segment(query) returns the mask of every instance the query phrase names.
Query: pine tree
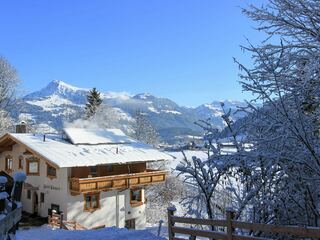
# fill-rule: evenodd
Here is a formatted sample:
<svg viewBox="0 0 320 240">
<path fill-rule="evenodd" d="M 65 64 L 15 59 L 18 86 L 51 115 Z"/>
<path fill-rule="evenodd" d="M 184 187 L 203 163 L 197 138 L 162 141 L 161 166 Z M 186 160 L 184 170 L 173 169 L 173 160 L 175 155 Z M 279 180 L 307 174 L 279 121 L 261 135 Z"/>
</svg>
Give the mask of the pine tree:
<svg viewBox="0 0 320 240">
<path fill-rule="evenodd" d="M 87 103 L 85 108 L 86 112 L 86 117 L 89 118 L 95 115 L 98 109 L 102 102 L 102 99 L 100 95 L 100 92 L 97 91 L 96 88 L 94 88 L 90 90 L 88 95 L 87 96 Z"/>
</svg>

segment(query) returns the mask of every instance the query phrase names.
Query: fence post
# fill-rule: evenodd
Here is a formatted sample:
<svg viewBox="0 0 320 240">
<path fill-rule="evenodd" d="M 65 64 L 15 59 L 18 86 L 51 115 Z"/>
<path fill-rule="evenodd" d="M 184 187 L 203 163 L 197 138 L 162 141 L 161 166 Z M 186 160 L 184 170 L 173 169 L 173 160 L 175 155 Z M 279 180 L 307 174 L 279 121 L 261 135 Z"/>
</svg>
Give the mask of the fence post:
<svg viewBox="0 0 320 240">
<path fill-rule="evenodd" d="M 172 231 L 172 227 L 174 226 L 174 222 L 172 222 L 172 216 L 174 216 L 174 213 L 176 210 L 175 206 L 171 206 L 173 207 L 170 207 L 167 209 L 168 213 L 168 234 L 169 240 L 173 240 L 174 236 L 174 233 Z"/>
<path fill-rule="evenodd" d="M 159 223 L 158 232 L 157 236 L 160 237 L 161 229 L 162 228 L 163 220 L 160 220 Z"/>
<path fill-rule="evenodd" d="M 63 224 L 64 214 L 62 211 L 60 214 L 60 229 L 63 229 Z"/>
<path fill-rule="evenodd" d="M 5 190 L 5 186 L 7 182 L 7 178 L 2 176 L 0 176 L 0 214 L 4 212 L 6 207 L 6 200 L 9 196 Z"/>
<path fill-rule="evenodd" d="M 235 214 L 235 211 L 231 209 L 227 209 L 226 212 L 227 229 L 227 238 L 228 240 L 232 240 L 233 238 L 234 229 L 233 226 L 232 222 L 234 218 Z"/>
</svg>

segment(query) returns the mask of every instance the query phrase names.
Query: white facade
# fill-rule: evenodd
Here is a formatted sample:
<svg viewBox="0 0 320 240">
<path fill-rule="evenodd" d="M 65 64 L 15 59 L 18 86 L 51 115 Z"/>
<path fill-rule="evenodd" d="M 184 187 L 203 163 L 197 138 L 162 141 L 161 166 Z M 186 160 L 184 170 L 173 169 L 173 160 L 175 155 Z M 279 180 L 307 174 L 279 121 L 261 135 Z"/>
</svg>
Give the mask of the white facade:
<svg viewBox="0 0 320 240">
<path fill-rule="evenodd" d="M 100 201 L 100 209 L 91 213 L 92 212 L 84 212 L 83 209 L 84 208 L 83 195 L 73 196 L 69 196 L 68 200 L 67 219 L 70 220 L 74 220 L 80 223 L 85 227 L 89 227 L 105 225 L 109 227 L 114 226 L 122 228 L 125 227 L 125 220 L 135 219 L 136 229 L 141 229 L 145 228 L 146 221 L 145 208 L 145 204 L 135 207 L 131 207 L 130 200 L 130 190 L 128 189 L 123 191 L 115 191 L 101 192 Z"/>
</svg>

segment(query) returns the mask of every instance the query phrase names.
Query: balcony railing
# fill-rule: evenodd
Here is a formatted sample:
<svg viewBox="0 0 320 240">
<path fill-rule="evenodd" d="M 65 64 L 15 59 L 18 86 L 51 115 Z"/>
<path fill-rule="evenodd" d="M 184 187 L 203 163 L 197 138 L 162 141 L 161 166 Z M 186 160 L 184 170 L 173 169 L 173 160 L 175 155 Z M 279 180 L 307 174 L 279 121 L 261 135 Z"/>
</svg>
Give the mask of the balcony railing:
<svg viewBox="0 0 320 240">
<path fill-rule="evenodd" d="M 126 188 L 142 186 L 147 185 L 164 182 L 166 178 L 167 171 L 147 170 L 146 172 L 127 174 L 116 175 L 99 177 L 89 178 L 70 178 L 70 190 L 72 194 L 86 193 L 87 192 L 108 190 L 121 189 L 126 189 Z"/>
</svg>

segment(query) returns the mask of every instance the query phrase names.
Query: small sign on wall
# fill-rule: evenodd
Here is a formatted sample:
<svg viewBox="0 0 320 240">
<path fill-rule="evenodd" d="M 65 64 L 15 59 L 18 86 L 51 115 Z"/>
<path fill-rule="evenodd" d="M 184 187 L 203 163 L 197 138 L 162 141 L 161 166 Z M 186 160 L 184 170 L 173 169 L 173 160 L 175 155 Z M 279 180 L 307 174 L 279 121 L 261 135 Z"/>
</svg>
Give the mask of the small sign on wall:
<svg viewBox="0 0 320 240">
<path fill-rule="evenodd" d="M 51 185 L 45 185 L 44 183 L 43 188 L 45 189 L 58 190 L 60 190 L 60 187 L 58 187 Z"/>
</svg>

